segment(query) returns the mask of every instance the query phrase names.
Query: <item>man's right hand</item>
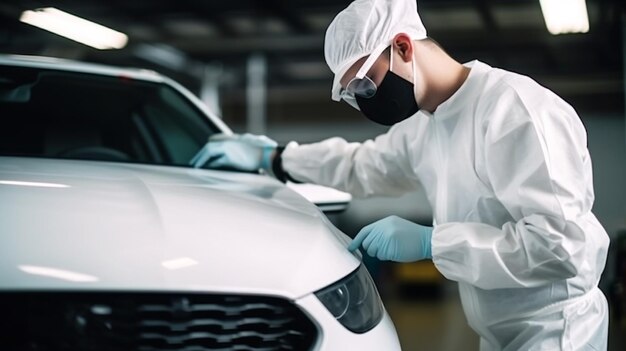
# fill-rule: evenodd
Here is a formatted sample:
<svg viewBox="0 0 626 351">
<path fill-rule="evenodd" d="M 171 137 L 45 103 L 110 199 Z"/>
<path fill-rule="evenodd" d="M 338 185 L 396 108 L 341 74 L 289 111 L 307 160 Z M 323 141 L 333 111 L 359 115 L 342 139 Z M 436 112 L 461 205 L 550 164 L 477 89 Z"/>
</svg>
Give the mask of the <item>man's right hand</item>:
<svg viewBox="0 0 626 351">
<path fill-rule="evenodd" d="M 389 216 L 365 227 L 360 231 L 347 249 L 351 252 L 357 250 L 361 245 L 367 252 L 369 256 L 376 257 L 381 260 L 389 260 L 399 262 L 412 262 L 420 260 L 432 258 L 431 245 L 433 227 L 420 225 L 396 216 Z"/>
<path fill-rule="evenodd" d="M 272 157 L 277 146 L 276 142 L 265 136 L 249 134 L 236 134 L 230 135 L 219 134 L 211 136 L 206 144 L 192 159 L 189 163 L 195 168 L 230 168 L 245 171 L 257 171 L 260 169 L 270 170 L 272 163 Z"/>
</svg>

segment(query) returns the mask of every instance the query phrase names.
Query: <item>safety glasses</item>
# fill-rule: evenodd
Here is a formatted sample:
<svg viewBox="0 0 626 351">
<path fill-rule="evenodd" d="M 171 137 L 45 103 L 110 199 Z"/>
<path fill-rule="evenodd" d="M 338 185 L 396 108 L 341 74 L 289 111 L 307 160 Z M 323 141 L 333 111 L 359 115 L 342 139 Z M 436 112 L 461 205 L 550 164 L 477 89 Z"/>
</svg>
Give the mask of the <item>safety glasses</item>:
<svg viewBox="0 0 626 351">
<path fill-rule="evenodd" d="M 376 84 L 367 76 L 362 77 L 364 78 L 359 78 L 355 77 L 348 83 L 346 87 L 340 91 L 340 97 L 354 108 L 359 109 L 358 105 L 356 101 L 356 96 L 364 98 L 370 98 L 376 94 L 377 88 Z"/>
<path fill-rule="evenodd" d="M 361 68 L 357 74 L 345 87 L 340 90 L 340 98 L 347 102 L 350 105 L 358 110 L 360 110 L 356 101 L 356 97 L 367 98 L 373 97 L 377 91 L 377 86 L 372 79 L 365 75 L 365 70 L 369 69 L 371 65 Z M 391 70 L 393 59 L 392 50 L 390 50 L 390 63 L 389 70 Z"/>
</svg>

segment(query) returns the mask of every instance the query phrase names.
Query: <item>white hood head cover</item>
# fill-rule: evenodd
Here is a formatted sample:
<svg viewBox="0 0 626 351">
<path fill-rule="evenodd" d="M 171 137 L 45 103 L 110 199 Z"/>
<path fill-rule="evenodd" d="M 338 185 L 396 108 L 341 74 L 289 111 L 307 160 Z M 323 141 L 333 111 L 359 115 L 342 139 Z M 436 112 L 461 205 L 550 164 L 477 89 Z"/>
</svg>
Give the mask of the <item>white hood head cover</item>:
<svg viewBox="0 0 626 351">
<path fill-rule="evenodd" d="M 325 59 L 334 76 L 332 91 L 332 100 L 340 101 L 341 79 L 346 72 L 356 61 L 365 56 L 370 55 L 357 74 L 357 78 L 362 78 L 380 55 L 390 44 L 396 34 L 405 33 L 415 40 L 427 38 L 426 30 L 418 14 L 416 0 L 356 0 L 337 15 L 327 29 L 325 39 Z"/>
</svg>

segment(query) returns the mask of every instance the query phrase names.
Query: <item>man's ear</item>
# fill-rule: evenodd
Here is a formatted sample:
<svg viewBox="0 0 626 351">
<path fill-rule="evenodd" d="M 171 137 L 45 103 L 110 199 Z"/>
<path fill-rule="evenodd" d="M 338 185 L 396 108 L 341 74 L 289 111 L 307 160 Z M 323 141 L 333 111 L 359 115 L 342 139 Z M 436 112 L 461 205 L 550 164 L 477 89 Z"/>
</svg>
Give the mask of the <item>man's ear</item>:
<svg viewBox="0 0 626 351">
<path fill-rule="evenodd" d="M 398 33 L 394 38 L 392 44 L 395 50 L 401 57 L 404 62 L 408 62 L 412 60 L 412 57 L 414 48 L 414 44 L 410 37 L 405 33 Z"/>
</svg>

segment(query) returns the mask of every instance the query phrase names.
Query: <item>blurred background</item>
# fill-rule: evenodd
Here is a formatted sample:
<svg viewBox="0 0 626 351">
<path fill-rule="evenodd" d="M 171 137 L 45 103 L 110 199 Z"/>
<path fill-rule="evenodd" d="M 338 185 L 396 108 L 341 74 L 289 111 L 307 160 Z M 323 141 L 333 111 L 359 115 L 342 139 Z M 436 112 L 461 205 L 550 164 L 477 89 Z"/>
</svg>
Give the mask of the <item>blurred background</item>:
<svg viewBox="0 0 626 351">
<path fill-rule="evenodd" d="M 148 1 L 88 0 L 41 1 L 31 0 L 3 0 L 0 4 L 0 53 L 43 55 L 155 70 L 176 80 L 194 92 L 235 131 L 265 134 L 281 143 L 293 140 L 304 143 L 339 135 L 350 141 L 362 141 L 385 132 L 385 128 L 371 123 L 346 104 L 330 101 L 331 73 L 324 62 L 323 45 L 325 29 L 336 14 L 351 2 L 346 0 L 231 0 L 227 1 L 157 0 Z M 418 7 L 429 35 L 436 40 L 459 62 L 477 59 L 491 65 L 527 75 L 560 95 L 576 109 L 588 131 L 588 144 L 593 160 L 596 197 L 594 211 L 612 238 L 610 256 L 600 286 L 610 300 L 611 309 L 610 350 L 626 350 L 626 163 L 625 66 L 626 60 L 626 16 L 624 0 L 552 0 L 506 0 L 419 0 Z M 369 259 L 366 263 L 377 283 L 386 306 L 395 323 L 404 350 L 478 350 L 478 338 L 467 325 L 460 304 L 455 284 L 442 277 L 430 263 L 392 264 Z M 354 199 L 347 211 L 331 216 L 331 220 L 351 237 L 364 225 L 393 213 L 426 225 L 432 223 L 431 211 L 422 192 L 415 192 L 399 198 Z M 101 49 L 76 42 L 29 24 L 34 16 L 50 6 L 119 31 L 125 35 L 124 43 Z M 576 11 L 570 7 L 575 3 L 582 6 Z"/>
</svg>

